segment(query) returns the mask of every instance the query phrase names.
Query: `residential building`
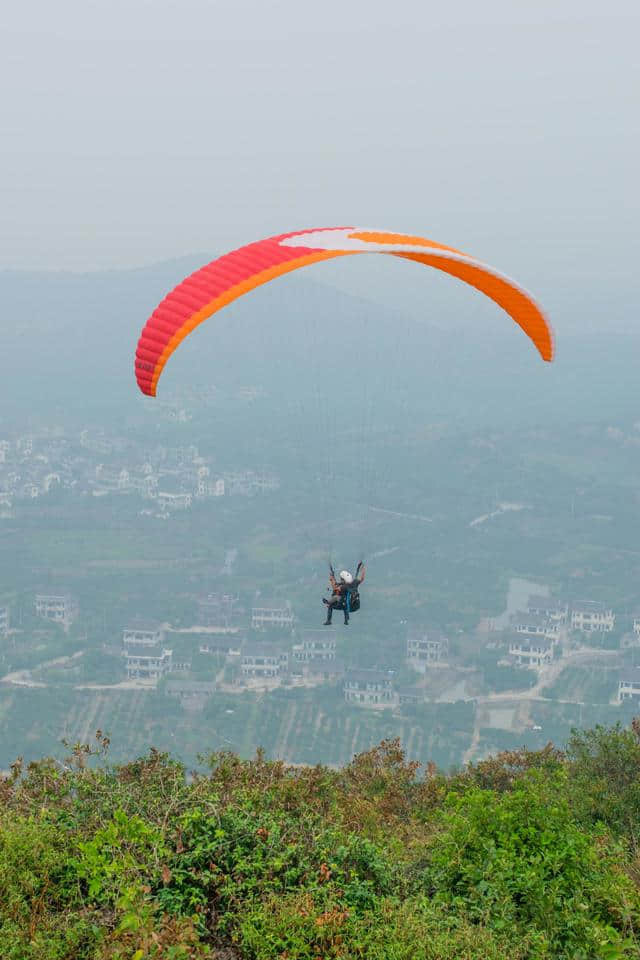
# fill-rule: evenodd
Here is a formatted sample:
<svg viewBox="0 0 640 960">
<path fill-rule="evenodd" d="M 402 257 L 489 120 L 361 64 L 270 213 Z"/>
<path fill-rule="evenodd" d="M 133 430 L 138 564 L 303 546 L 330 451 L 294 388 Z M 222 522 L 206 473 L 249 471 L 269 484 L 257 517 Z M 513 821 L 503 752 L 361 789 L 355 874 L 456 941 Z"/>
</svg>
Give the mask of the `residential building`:
<svg viewBox="0 0 640 960">
<path fill-rule="evenodd" d="M 130 623 L 123 631 L 123 644 L 125 648 L 134 646 L 157 647 L 163 644 L 164 640 L 164 633 L 160 624 L 156 622 L 137 618 Z"/>
<path fill-rule="evenodd" d="M 542 637 L 556 641 L 558 640 L 560 635 L 561 621 L 548 618 L 545 614 L 518 611 L 512 618 L 513 627 L 516 633 L 534 637 Z"/>
<path fill-rule="evenodd" d="M 519 636 L 513 638 L 509 645 L 509 654 L 517 665 L 529 667 L 541 667 L 550 664 L 553 658 L 553 643 L 543 638 Z"/>
<path fill-rule="evenodd" d="M 549 597 L 533 595 L 528 598 L 527 611 L 530 614 L 540 616 L 548 620 L 555 621 L 564 624 L 568 616 L 568 603 Z"/>
<path fill-rule="evenodd" d="M 640 614 L 635 614 L 633 620 L 633 630 L 634 634 L 640 636 Z"/>
<path fill-rule="evenodd" d="M 571 616 L 571 629 L 587 633 L 596 632 L 612 632 L 615 625 L 615 613 L 600 602 L 590 601 L 572 603 Z"/>
<path fill-rule="evenodd" d="M 168 512 L 182 511 L 190 509 L 192 505 L 193 497 L 191 493 L 171 493 L 158 490 L 156 498 L 159 507 Z"/>
<path fill-rule="evenodd" d="M 8 606 L 4 605 L 0 607 L 0 637 L 5 637 L 8 635 L 9 627 L 9 610 Z"/>
<path fill-rule="evenodd" d="M 270 601 L 258 599 L 252 608 L 251 617 L 251 625 L 253 629 L 266 629 L 271 628 L 292 629 L 294 622 L 293 612 L 288 601 L 280 601 L 274 600 Z"/>
<path fill-rule="evenodd" d="M 156 682 L 163 676 L 172 671 L 172 651 L 164 648 L 160 644 L 156 645 L 142 644 L 138 645 L 130 644 L 124 648 L 123 654 L 126 659 L 126 670 L 128 679 L 135 679 Z"/>
<path fill-rule="evenodd" d="M 229 634 L 227 635 L 217 636 L 213 639 L 205 641 L 199 645 L 199 652 L 202 654 L 232 656 L 240 656 L 242 643 L 242 639 L 234 631 L 233 635 Z"/>
<path fill-rule="evenodd" d="M 336 654 L 336 641 L 334 636 L 325 630 L 308 629 L 302 632 L 301 643 L 292 645 L 292 657 L 295 662 L 326 661 L 335 660 Z"/>
<path fill-rule="evenodd" d="M 77 602 L 74 598 L 67 594 L 60 595 L 38 594 L 35 598 L 35 612 L 37 616 L 50 621 L 62 624 L 66 629 L 74 622 L 78 615 L 79 610 Z"/>
<path fill-rule="evenodd" d="M 369 706 L 376 705 L 393 705 L 396 701 L 396 696 L 393 686 L 392 673 L 373 669 L 352 669 L 347 671 L 344 686 L 345 702 L 350 703 Z"/>
<path fill-rule="evenodd" d="M 617 698 L 619 703 L 625 700 L 640 700 L 640 667 L 629 667 L 619 676 Z"/>
<path fill-rule="evenodd" d="M 408 632 L 406 648 L 406 659 L 409 665 L 420 672 L 424 672 L 432 664 L 446 660 L 448 653 L 449 640 L 439 632 L 426 629 L 422 627 L 411 627 Z"/>
<path fill-rule="evenodd" d="M 279 489 L 280 483 L 279 479 L 276 475 L 269 473 L 256 473 L 250 470 L 226 473 L 222 479 L 226 482 L 225 491 L 231 495 L 236 495 L 251 496 L 269 491 L 273 491 Z"/>
<path fill-rule="evenodd" d="M 287 672 L 289 655 L 287 650 L 280 645 L 261 642 L 249 642 L 242 648 L 240 665 L 242 677 L 267 678 L 277 677 Z"/>
</svg>

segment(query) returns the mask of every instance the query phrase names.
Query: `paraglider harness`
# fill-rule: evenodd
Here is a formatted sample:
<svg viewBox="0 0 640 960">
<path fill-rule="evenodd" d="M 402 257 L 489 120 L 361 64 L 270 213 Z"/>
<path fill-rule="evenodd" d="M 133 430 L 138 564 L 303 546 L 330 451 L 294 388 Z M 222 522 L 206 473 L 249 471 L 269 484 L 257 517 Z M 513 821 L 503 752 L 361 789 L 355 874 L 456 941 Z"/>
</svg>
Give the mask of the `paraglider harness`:
<svg viewBox="0 0 640 960">
<path fill-rule="evenodd" d="M 350 587 L 345 591 L 344 604 L 344 608 L 348 614 L 359 610 L 360 606 L 360 600 L 358 588 L 356 587 Z"/>
<path fill-rule="evenodd" d="M 360 609 L 360 600 L 358 588 L 359 584 L 356 580 L 353 585 L 342 584 L 343 590 L 340 594 L 340 601 L 335 605 L 335 609 L 343 611 L 348 615 L 351 613 L 356 612 Z M 335 571 L 330 563 L 330 572 L 335 581 Z M 333 599 L 337 599 L 335 593 Z M 361 564 L 358 564 L 359 571 Z"/>
</svg>

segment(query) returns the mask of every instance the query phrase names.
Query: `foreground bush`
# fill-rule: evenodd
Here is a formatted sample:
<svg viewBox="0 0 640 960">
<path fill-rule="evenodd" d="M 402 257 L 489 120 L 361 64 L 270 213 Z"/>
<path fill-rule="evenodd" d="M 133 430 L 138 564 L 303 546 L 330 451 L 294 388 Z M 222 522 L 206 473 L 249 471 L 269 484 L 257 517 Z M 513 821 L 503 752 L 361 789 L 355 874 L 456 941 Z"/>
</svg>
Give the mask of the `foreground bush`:
<svg viewBox="0 0 640 960">
<path fill-rule="evenodd" d="M 103 755 L 109 742 L 99 734 L 97 750 L 77 746 L 65 767 L 45 760 L 22 772 L 19 763 L 0 785 L 0 953 L 9 960 L 198 960 L 205 957 L 298 960 L 369 958 L 373 960 L 489 960 L 508 957 L 514 960 L 619 960 L 639 956 L 640 900 L 635 842 L 640 776 L 639 731 L 614 729 L 575 735 L 566 754 L 555 750 L 507 752 L 449 777 L 407 763 L 397 742 L 384 742 L 339 772 L 321 768 L 288 768 L 259 754 L 247 763 L 228 753 L 207 756 L 205 773 L 188 778 L 179 764 L 157 751 L 122 767 L 107 766 Z"/>
</svg>

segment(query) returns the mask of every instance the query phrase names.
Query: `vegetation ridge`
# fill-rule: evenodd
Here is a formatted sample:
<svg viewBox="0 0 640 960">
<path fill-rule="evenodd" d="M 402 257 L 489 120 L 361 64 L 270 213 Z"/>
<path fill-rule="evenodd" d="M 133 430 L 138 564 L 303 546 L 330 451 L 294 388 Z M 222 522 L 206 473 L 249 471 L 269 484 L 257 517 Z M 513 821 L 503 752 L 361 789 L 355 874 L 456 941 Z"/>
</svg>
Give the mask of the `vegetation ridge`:
<svg viewBox="0 0 640 960">
<path fill-rule="evenodd" d="M 398 740 L 387 740 L 341 769 L 291 766 L 267 760 L 261 750 L 248 762 L 227 751 L 202 756 L 203 772 L 190 774 L 169 755 L 156 751 L 123 766 L 107 763 L 108 738 L 98 731 L 95 746 L 76 744 L 65 764 L 47 758 L 23 768 L 19 760 L 0 782 L 0 938 L 5 960 L 145 960 L 149 958 L 236 958 L 302 960 L 362 958 L 404 960 L 586 958 L 638 957 L 640 920 L 640 864 L 636 836 L 640 799 L 640 722 L 627 729 L 618 726 L 573 733 L 566 750 L 508 751 L 448 775 L 406 760 Z"/>
</svg>

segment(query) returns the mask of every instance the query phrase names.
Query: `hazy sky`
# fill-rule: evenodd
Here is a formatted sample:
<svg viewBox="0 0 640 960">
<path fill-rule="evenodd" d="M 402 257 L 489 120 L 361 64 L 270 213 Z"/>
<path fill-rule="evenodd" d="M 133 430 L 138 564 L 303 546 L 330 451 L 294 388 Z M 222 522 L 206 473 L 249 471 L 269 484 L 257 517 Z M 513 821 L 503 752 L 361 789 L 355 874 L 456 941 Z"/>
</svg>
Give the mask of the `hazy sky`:
<svg viewBox="0 0 640 960">
<path fill-rule="evenodd" d="M 635 0 L 466 0 L 445 4 L 428 0 L 322 0 L 319 4 L 297 0 L 26 0 L 2 6 L 0 19 L 0 267 L 92 269 L 136 265 L 197 251 L 214 253 L 287 228 L 355 223 L 418 232 L 459 246 L 513 273 L 528 286 L 558 291 L 579 276 L 605 275 L 609 286 L 620 280 L 630 292 L 637 259 L 640 75 L 640 4 Z M 380 265 L 355 268 L 353 283 L 370 283 Z M 344 264 L 325 276 L 344 283 Z"/>
</svg>

